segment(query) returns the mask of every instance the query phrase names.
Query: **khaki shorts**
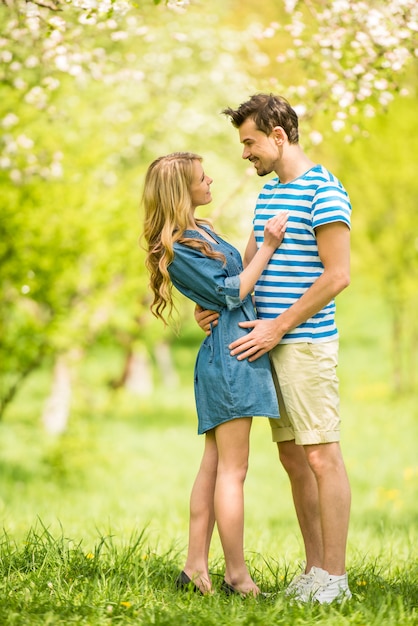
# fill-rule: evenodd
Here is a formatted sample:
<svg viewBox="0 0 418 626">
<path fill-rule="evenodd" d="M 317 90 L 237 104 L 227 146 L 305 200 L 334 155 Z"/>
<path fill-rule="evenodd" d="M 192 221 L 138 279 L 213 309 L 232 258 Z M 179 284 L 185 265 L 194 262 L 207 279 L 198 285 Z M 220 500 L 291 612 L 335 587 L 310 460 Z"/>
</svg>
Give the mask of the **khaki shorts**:
<svg viewBox="0 0 418 626">
<path fill-rule="evenodd" d="M 338 364 L 338 339 L 330 342 L 315 344 L 307 343 L 279 344 L 270 353 L 274 381 L 279 401 L 280 419 L 270 419 L 273 441 L 280 442 L 295 440 L 295 444 L 304 445 L 336 442 L 340 440 L 339 385 L 336 369 Z"/>
</svg>

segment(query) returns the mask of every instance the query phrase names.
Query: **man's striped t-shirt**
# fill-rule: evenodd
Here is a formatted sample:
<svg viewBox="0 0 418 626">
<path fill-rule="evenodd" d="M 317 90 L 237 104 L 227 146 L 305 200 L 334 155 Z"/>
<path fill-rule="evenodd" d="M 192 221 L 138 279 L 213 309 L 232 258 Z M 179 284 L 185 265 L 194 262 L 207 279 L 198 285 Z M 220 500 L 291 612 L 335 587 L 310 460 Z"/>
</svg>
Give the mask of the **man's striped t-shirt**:
<svg viewBox="0 0 418 626">
<path fill-rule="evenodd" d="M 255 302 L 259 319 L 269 319 L 277 317 L 294 303 L 314 282 L 323 272 L 323 265 L 319 257 L 315 229 L 322 225 L 334 222 L 343 222 L 350 228 L 351 207 L 348 195 L 340 181 L 321 165 L 316 165 L 300 177 L 287 184 L 281 184 L 277 177 L 265 184 L 257 200 L 254 218 L 254 230 L 257 246 L 261 246 L 266 221 L 282 210 L 288 210 L 289 216 L 285 236 L 283 242 L 274 254 L 255 287 Z M 315 343 L 331 341 L 338 337 L 338 332 L 335 322 L 335 301 L 333 300 L 311 318 L 285 335 L 280 343 L 291 343 L 302 342 Z"/>
</svg>

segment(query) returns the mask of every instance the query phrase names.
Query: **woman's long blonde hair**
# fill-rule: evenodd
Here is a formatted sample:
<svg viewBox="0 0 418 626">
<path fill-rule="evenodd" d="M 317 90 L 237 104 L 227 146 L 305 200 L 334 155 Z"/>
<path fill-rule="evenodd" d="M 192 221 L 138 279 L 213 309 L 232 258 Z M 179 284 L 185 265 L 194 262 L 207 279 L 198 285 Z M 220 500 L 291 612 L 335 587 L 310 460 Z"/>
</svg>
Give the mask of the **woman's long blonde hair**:
<svg viewBox="0 0 418 626">
<path fill-rule="evenodd" d="M 194 161 L 202 161 L 202 157 L 196 154 L 187 152 L 178 152 L 157 158 L 149 167 L 146 174 L 142 199 L 145 213 L 143 234 L 147 243 L 146 266 L 150 274 L 150 285 L 154 297 L 150 308 L 153 314 L 165 322 L 163 313 L 167 306 L 169 319 L 173 310 L 172 283 L 167 269 L 174 257 L 174 243 L 179 242 L 200 251 L 208 257 L 225 261 L 224 255 L 213 250 L 210 244 L 200 239 L 184 237 L 184 232 L 194 220 L 197 224 L 211 224 L 208 220 L 194 218 L 190 189 L 193 181 Z"/>
</svg>

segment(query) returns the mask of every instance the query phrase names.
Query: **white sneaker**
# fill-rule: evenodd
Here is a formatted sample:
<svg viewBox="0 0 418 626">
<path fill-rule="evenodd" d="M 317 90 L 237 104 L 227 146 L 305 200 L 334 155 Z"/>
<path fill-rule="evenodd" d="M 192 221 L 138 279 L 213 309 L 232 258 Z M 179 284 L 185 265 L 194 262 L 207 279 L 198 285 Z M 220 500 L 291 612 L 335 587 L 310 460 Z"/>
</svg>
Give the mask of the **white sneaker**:
<svg viewBox="0 0 418 626">
<path fill-rule="evenodd" d="M 312 567 L 310 571 L 307 573 L 304 572 L 294 577 L 286 589 L 285 595 L 289 597 L 290 596 L 296 600 L 304 602 L 308 601 L 310 597 L 311 593 L 311 588 L 315 578 L 315 573 L 317 568 Z"/>
<path fill-rule="evenodd" d="M 348 578 L 347 573 L 340 576 L 331 575 L 326 571 L 316 567 L 315 578 L 311 587 L 311 600 L 320 603 L 330 603 L 334 601 L 341 602 L 345 599 L 350 599 L 352 595 L 348 585 Z"/>
</svg>

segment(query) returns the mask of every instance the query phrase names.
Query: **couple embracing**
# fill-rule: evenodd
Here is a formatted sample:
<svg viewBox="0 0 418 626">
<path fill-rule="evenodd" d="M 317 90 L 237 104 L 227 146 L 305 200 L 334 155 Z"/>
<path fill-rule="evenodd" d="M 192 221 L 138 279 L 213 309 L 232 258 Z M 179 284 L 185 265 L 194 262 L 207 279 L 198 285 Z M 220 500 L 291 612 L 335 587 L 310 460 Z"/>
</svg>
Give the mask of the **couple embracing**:
<svg viewBox="0 0 418 626">
<path fill-rule="evenodd" d="M 253 228 L 242 260 L 238 251 L 215 232 L 209 222 L 194 215 L 197 207 L 211 203 L 211 178 L 205 173 L 200 155 L 183 151 L 157 158 L 148 169 L 142 196 L 145 213 L 144 234 L 147 244 L 147 264 L 153 296 L 152 312 L 159 318 L 172 314 L 172 286 L 196 303 L 195 318 L 207 335 L 199 350 L 195 368 L 195 392 L 199 434 L 205 434 L 204 454 L 191 492 L 188 552 L 185 565 L 176 582 L 178 588 L 189 587 L 203 594 L 214 592 L 207 559 L 216 521 L 225 559 L 225 575 L 220 589 L 227 594 L 263 595 L 247 568 L 244 557 L 244 483 L 247 472 L 251 423 L 254 416 L 269 417 L 273 441 L 277 443 L 280 460 L 288 475 L 305 550 L 306 567 L 291 582 L 284 593 L 297 601 L 327 603 L 351 598 L 345 562 L 351 494 L 340 446 L 339 394 L 337 373 L 338 333 L 335 323 L 335 296 L 350 284 L 350 200 L 340 181 L 324 167 L 309 160 L 299 144 L 298 116 L 285 98 L 271 94 L 256 94 L 236 109 L 227 108 L 223 112 L 238 130 L 244 158 L 253 164 L 259 176 L 275 174 L 262 188 L 255 206 Z"/>
</svg>

